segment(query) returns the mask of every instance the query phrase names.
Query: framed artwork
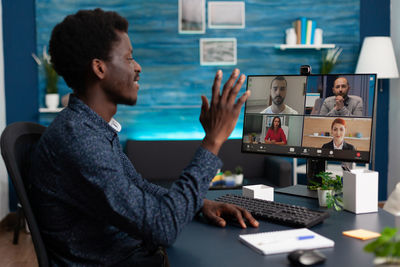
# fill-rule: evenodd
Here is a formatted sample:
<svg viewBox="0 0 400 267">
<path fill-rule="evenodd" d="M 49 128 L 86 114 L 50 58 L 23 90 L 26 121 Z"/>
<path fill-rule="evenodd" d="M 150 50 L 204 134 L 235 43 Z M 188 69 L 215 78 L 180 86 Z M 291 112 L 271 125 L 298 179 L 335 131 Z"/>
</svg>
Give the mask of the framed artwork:
<svg viewBox="0 0 400 267">
<path fill-rule="evenodd" d="M 208 4 L 208 27 L 211 28 L 228 29 L 232 29 L 245 28 L 245 3 L 241 1 L 227 2 L 229 1 L 209 1 Z"/>
<path fill-rule="evenodd" d="M 205 0 L 179 0 L 178 24 L 178 29 L 180 34 L 201 34 L 205 33 Z"/>
<path fill-rule="evenodd" d="M 236 38 L 200 38 L 200 65 L 237 65 L 237 43 Z"/>
</svg>

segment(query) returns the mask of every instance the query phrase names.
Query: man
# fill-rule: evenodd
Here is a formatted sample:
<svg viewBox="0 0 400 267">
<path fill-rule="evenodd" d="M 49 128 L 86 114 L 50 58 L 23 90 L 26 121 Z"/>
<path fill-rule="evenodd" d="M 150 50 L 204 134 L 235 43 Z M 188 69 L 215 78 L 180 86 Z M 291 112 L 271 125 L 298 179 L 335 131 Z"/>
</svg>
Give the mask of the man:
<svg viewBox="0 0 400 267">
<path fill-rule="evenodd" d="M 270 87 L 270 97 L 272 101 L 272 104 L 264 110 L 259 113 L 264 114 L 298 114 L 298 112 L 287 105 L 283 104 L 286 96 L 287 90 L 287 83 L 286 79 L 282 76 L 278 76 L 272 80 Z"/>
<path fill-rule="evenodd" d="M 360 96 L 348 95 L 350 88 L 348 81 L 345 77 L 339 77 L 334 81 L 334 85 L 332 89 L 334 96 L 327 97 L 323 103 L 320 111 L 320 115 L 337 116 L 363 116 L 363 102 Z"/>
<path fill-rule="evenodd" d="M 241 107 L 250 93 L 244 93 L 235 104 L 235 99 L 245 79 L 244 75 L 239 76 L 239 71 L 235 69 L 220 93 L 222 71 L 217 72 L 212 89 L 211 105 L 203 95 L 200 119 L 206 134 L 192 161 L 169 190 L 150 183 L 141 177 L 123 152 L 117 134 L 121 127 L 113 117 L 117 110 L 117 104 L 135 105 L 137 99 L 141 67 L 132 57 L 133 50 L 127 33 L 128 22 L 116 13 L 97 9 L 78 12 L 65 18 L 52 32 L 49 48 L 52 62 L 55 69 L 73 90 L 68 105 L 55 119 L 42 136 L 34 153 L 30 178 L 31 185 L 30 192 L 34 211 L 53 266 L 158 266 L 167 265 L 165 251 L 158 247 L 171 245 L 185 225 L 191 221 L 197 212 L 201 211 L 204 217 L 223 228 L 227 224 L 223 218 L 234 218 L 246 229 L 245 218 L 251 226 L 257 227 L 258 223 L 247 211 L 236 206 L 219 203 L 204 199 L 211 180 L 222 164 L 217 155 L 221 146 L 235 127 Z"/>
</svg>

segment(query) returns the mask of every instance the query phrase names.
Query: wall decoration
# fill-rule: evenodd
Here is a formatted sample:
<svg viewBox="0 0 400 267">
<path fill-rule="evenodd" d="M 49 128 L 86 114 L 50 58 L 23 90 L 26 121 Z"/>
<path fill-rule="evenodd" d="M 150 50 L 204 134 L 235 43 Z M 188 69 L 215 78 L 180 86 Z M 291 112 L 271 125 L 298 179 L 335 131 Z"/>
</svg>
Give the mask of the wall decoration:
<svg viewBox="0 0 400 267">
<path fill-rule="evenodd" d="M 219 1 L 209 1 L 208 4 L 208 28 L 216 28 L 223 29 L 221 28 L 230 29 L 241 28 L 245 28 L 245 3 L 236 1 L 235 2 Z"/>
<path fill-rule="evenodd" d="M 178 23 L 179 33 L 184 34 L 200 34 L 205 33 L 205 0 L 179 0 L 179 10 Z"/>
<path fill-rule="evenodd" d="M 237 45 L 236 38 L 200 38 L 200 65 L 237 65 Z"/>
<path fill-rule="evenodd" d="M 319 65 L 321 58 L 321 51 L 311 50 L 279 50 L 274 48 L 275 44 L 284 43 L 285 31 L 299 15 L 313 18 L 324 31 L 324 43 L 333 43 L 343 48 L 339 63 L 335 67 L 335 73 L 353 73 L 356 66 L 360 47 L 360 0 L 326 0 L 322 1 L 308 0 L 258 0 L 246 1 L 246 29 L 242 30 L 209 29 L 203 35 L 195 34 L 179 34 L 178 29 L 178 19 L 179 1 L 147 0 L 35 0 L 37 50 L 32 52 L 41 53 L 43 46 L 48 45 L 52 28 L 66 16 L 81 9 L 92 9 L 97 7 L 115 11 L 128 19 L 129 23 L 128 34 L 132 41 L 133 57 L 142 67 L 137 105 L 133 106 L 119 105 L 115 119 L 121 123 L 122 127 L 119 138 L 123 145 L 127 139 L 144 140 L 164 140 L 203 139 L 204 131 L 199 119 L 201 104 L 201 94 L 211 98 L 211 86 L 217 70 L 222 69 L 225 78 L 231 74 L 233 68 L 239 68 L 243 74 L 269 74 L 273 75 L 298 74 L 300 65 L 311 65 L 314 73 L 319 73 Z M 199 61 L 199 37 L 210 38 L 233 37 L 237 38 L 237 64 L 224 66 L 200 66 Z M 37 101 L 40 107 L 44 107 L 44 96 L 45 78 L 43 72 L 38 72 L 39 81 Z M 237 125 L 230 138 L 241 138 L 243 131 L 243 112 L 239 117 Z M 57 114 L 39 113 L 39 123 L 48 126 Z M 58 84 L 60 95 L 70 94 L 71 90 L 61 78 Z M 241 95 L 247 87 L 242 86 Z"/>
</svg>

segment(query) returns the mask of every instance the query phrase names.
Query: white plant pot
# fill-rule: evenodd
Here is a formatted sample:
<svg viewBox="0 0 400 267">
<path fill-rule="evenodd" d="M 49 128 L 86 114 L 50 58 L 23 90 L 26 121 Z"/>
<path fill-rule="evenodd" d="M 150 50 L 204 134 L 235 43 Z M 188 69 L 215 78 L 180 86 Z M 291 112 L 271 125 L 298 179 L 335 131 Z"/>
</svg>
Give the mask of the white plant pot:
<svg viewBox="0 0 400 267">
<path fill-rule="evenodd" d="M 318 191 L 318 195 L 319 205 L 322 207 L 326 207 L 327 205 L 327 193 L 330 193 L 332 196 L 333 190 L 322 190 L 318 188 L 317 191 Z"/>
<path fill-rule="evenodd" d="M 230 175 L 228 176 L 224 176 L 224 178 L 226 186 L 234 186 L 235 184 L 235 177 L 234 175 Z"/>
<path fill-rule="evenodd" d="M 242 185 L 243 181 L 243 174 L 235 174 L 235 185 Z"/>
<path fill-rule="evenodd" d="M 56 109 L 59 105 L 59 103 L 60 99 L 59 94 L 46 94 L 45 97 L 45 103 L 47 108 L 50 109 Z"/>
<path fill-rule="evenodd" d="M 400 257 L 394 258 L 388 259 L 390 258 L 382 257 L 376 257 L 373 262 L 374 264 L 374 266 L 387 267 L 396 267 L 400 266 Z"/>
</svg>

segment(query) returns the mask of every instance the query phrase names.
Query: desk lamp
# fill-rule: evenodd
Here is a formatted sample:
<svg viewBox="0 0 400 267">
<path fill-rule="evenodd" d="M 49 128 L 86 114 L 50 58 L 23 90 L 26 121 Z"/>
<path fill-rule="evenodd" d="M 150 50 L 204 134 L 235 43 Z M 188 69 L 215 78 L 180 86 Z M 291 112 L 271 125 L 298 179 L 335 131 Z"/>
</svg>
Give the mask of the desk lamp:
<svg viewBox="0 0 400 267">
<path fill-rule="evenodd" d="M 356 69 L 355 73 L 376 73 L 380 83 L 380 90 L 382 93 L 382 79 L 398 78 L 399 74 L 398 70 L 394 51 L 392 41 L 390 37 L 366 37 L 363 42 Z"/>
<path fill-rule="evenodd" d="M 383 83 L 382 79 L 398 78 L 399 76 L 395 55 L 392 42 L 391 37 L 383 36 L 376 36 L 372 37 L 365 37 L 363 43 L 356 68 L 355 73 L 376 73 L 379 84 L 379 89 L 381 93 L 383 90 Z M 373 136 L 373 154 L 375 154 L 375 133 Z M 373 169 L 375 169 L 375 162 L 376 161 L 372 160 L 373 165 Z M 376 112 L 377 108 L 375 108 L 375 118 L 376 116 Z M 375 106 L 377 107 L 377 102 L 375 102 Z"/>
</svg>

